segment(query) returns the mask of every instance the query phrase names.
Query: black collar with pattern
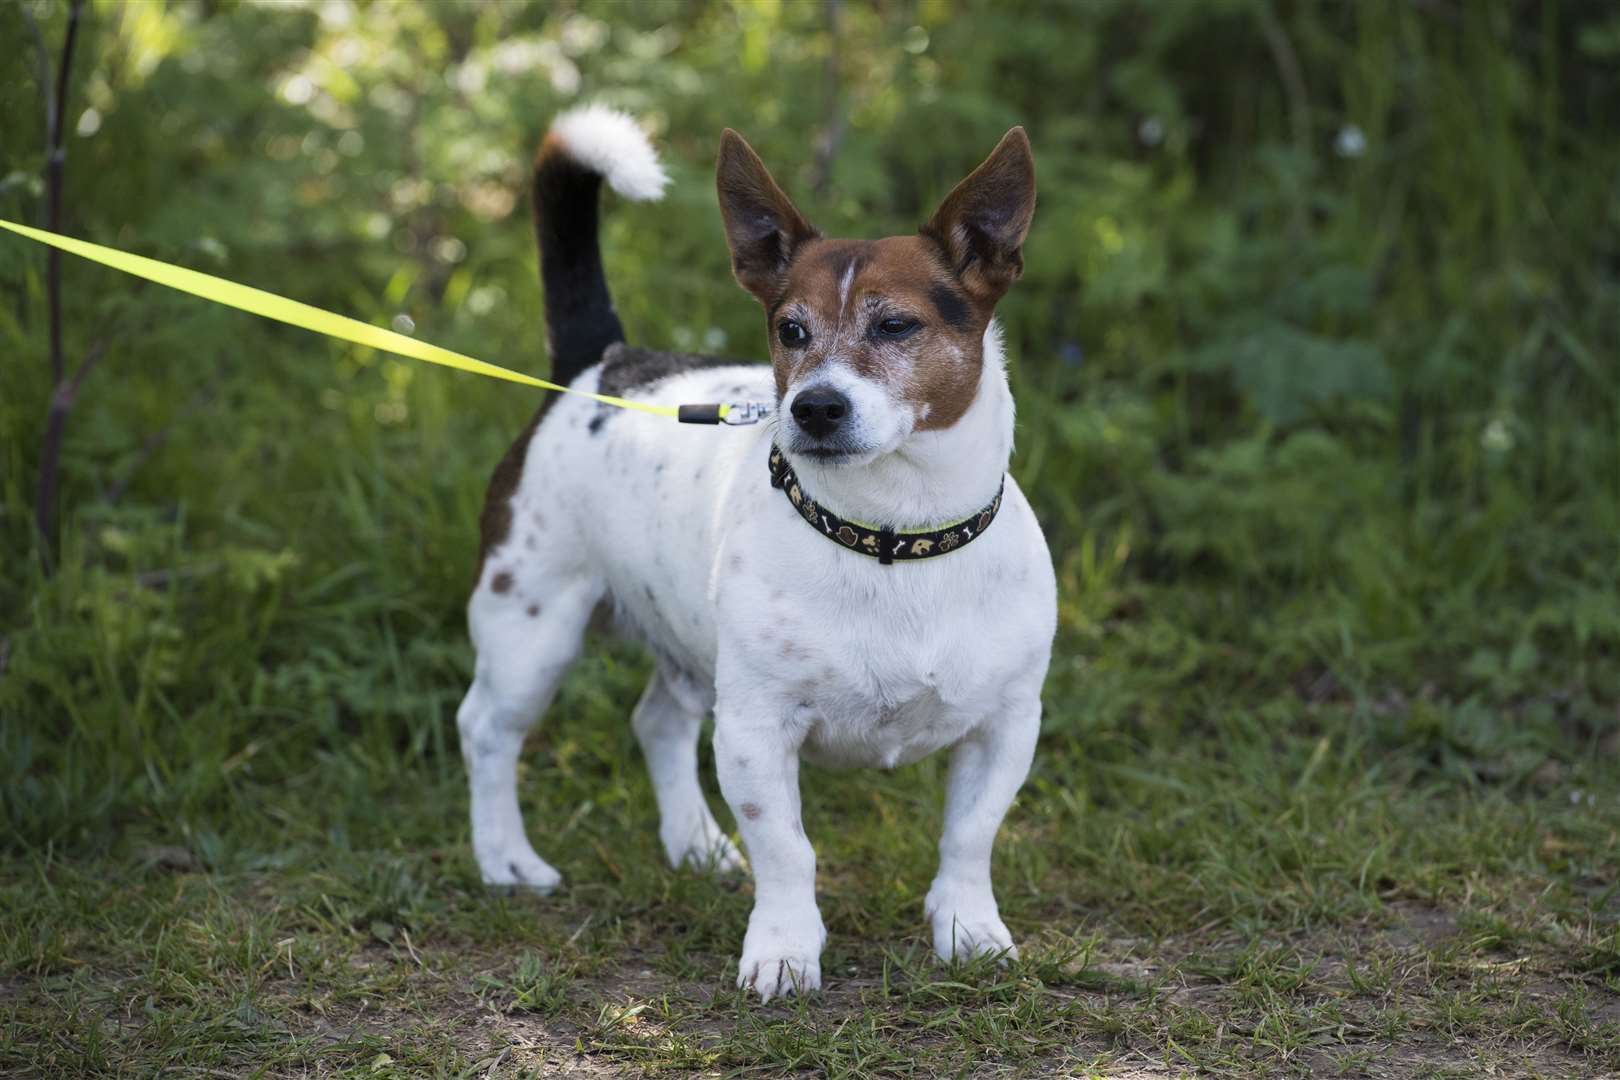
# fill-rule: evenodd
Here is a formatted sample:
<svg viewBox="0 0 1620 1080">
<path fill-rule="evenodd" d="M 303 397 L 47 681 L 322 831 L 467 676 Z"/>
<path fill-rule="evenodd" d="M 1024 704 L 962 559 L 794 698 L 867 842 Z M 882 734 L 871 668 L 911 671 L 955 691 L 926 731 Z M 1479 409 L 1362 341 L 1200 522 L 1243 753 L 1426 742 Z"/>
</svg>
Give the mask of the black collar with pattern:
<svg viewBox="0 0 1620 1080">
<path fill-rule="evenodd" d="M 981 535 L 995 517 L 1001 506 L 1005 476 L 993 500 L 979 511 L 957 522 L 927 531 L 897 531 L 867 525 L 839 517 L 818 504 L 803 490 L 797 477 L 783 452 L 773 444 L 768 459 L 772 486 L 783 490 L 795 510 L 808 523 L 828 538 L 857 553 L 878 559 L 881 564 L 932 558 L 960 549 Z"/>
</svg>

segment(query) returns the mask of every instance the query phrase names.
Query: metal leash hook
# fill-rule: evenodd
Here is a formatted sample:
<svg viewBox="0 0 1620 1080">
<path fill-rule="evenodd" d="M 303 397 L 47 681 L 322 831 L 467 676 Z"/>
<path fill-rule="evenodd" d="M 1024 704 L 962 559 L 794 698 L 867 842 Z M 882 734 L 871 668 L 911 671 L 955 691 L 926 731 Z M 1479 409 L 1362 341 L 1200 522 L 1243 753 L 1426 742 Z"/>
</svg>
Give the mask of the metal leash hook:
<svg viewBox="0 0 1620 1080">
<path fill-rule="evenodd" d="M 733 403 L 687 404 L 678 406 L 677 417 L 680 422 L 696 424 L 743 426 L 759 423 L 773 412 L 772 406 L 759 402 L 731 402 Z"/>
</svg>

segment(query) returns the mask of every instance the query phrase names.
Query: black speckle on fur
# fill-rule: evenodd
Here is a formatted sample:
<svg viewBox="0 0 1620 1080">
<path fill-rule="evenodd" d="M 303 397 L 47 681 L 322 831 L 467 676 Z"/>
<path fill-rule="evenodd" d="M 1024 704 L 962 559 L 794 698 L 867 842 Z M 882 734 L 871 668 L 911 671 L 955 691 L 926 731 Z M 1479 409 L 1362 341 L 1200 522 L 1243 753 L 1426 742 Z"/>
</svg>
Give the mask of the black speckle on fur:
<svg viewBox="0 0 1620 1080">
<path fill-rule="evenodd" d="M 643 349 L 621 343 L 610 346 L 605 352 L 598 392 L 610 396 L 623 396 L 677 374 L 700 369 L 744 365 L 750 362 L 735 359 Z"/>
<path fill-rule="evenodd" d="M 608 413 L 604 410 L 592 418 L 587 426 L 590 433 L 594 436 L 599 434 L 604 424 L 608 417 Z"/>
<path fill-rule="evenodd" d="M 966 329 L 970 325 L 972 317 L 968 302 L 954 290 L 944 285 L 936 284 L 929 289 L 929 297 L 942 319 L 952 328 L 958 330 Z"/>
</svg>

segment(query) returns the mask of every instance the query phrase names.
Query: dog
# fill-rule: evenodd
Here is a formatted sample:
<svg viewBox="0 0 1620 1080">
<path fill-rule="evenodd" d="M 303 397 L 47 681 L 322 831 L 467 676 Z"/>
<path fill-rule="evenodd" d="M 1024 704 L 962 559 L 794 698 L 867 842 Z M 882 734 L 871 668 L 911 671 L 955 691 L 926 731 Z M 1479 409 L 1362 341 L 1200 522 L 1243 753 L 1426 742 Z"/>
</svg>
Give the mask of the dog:
<svg viewBox="0 0 1620 1080">
<path fill-rule="evenodd" d="M 751 865 L 756 892 L 736 979 L 763 999 L 819 989 L 825 930 L 815 895 L 816 858 L 801 818 L 799 762 L 892 769 L 947 747 L 951 753 L 939 866 L 924 903 L 938 957 L 1017 956 L 991 888 L 992 842 L 1032 763 L 1056 618 L 1055 572 L 1036 514 L 1008 472 L 1015 418 L 995 306 L 1018 276 L 1035 202 L 1034 159 L 1023 128 L 1013 128 L 914 235 L 869 240 L 826 239 L 808 223 L 745 140 L 729 128 L 721 135 L 716 189 L 736 280 L 763 305 L 771 365 L 651 351 L 626 344 L 606 283 L 597 237 L 601 182 L 630 200 L 657 200 L 668 181 L 648 140 L 627 114 L 589 106 L 560 115 L 541 144 L 532 178 L 553 379 L 578 390 L 655 403 L 775 401 L 775 412 L 759 426 L 688 426 L 571 395 L 552 395 L 496 467 L 481 518 L 481 566 L 468 609 L 476 676 L 456 716 L 470 785 L 472 847 L 485 883 L 552 891 L 562 878 L 531 846 L 520 815 L 515 768 L 525 736 L 548 706 L 599 605 L 610 602 L 619 627 L 651 650 L 655 671 L 630 716 L 658 802 L 660 839 L 670 861 L 727 873 Z M 704 716 L 713 713 L 717 775 L 749 863 L 713 816 L 698 780 L 698 745 Z"/>
</svg>

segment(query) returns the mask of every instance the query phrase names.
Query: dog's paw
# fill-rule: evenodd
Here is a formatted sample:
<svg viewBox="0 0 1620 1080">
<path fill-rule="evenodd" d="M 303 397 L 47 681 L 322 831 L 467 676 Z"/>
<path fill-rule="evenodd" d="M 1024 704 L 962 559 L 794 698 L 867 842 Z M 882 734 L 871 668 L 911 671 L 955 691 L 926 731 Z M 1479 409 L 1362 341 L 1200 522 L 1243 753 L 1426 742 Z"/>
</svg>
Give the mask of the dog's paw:
<svg viewBox="0 0 1620 1080">
<path fill-rule="evenodd" d="M 812 910 L 807 916 L 787 917 L 757 912 L 751 920 L 739 966 L 738 987 L 755 989 L 763 1003 L 791 993 L 803 994 L 821 989 L 819 955 L 826 936 L 819 914 Z"/>
<path fill-rule="evenodd" d="M 562 876 L 556 869 L 530 850 L 478 856 L 482 880 L 493 888 L 532 891 L 547 896 L 562 884 Z"/>
<path fill-rule="evenodd" d="M 925 908 L 932 925 L 934 949 L 938 957 L 943 961 L 966 960 L 989 955 L 1017 959 L 1018 952 L 1009 932 L 1000 916 L 993 897 L 952 896 L 931 891 Z"/>
<path fill-rule="evenodd" d="M 775 955 L 769 950 L 757 956 L 745 952 L 740 964 L 738 987 L 756 990 L 762 1003 L 767 1003 L 776 997 L 796 993 L 801 995 L 820 989 L 821 980 L 818 956 L 802 953 L 795 955 Z"/>
</svg>

